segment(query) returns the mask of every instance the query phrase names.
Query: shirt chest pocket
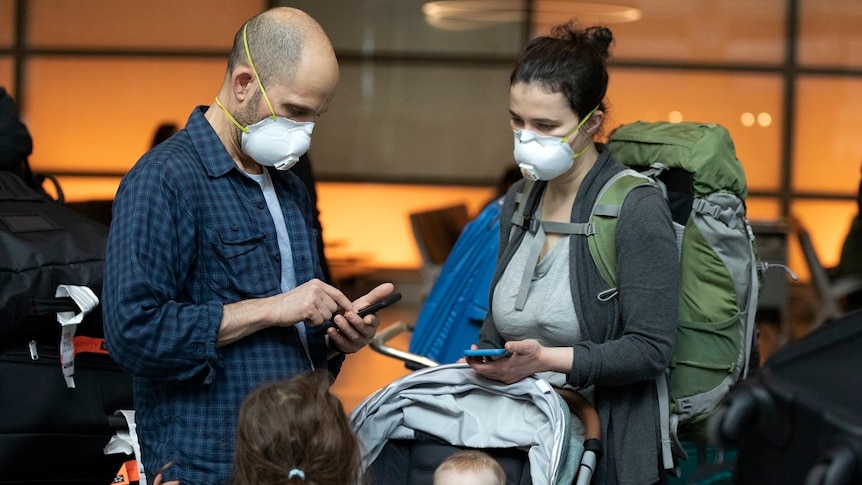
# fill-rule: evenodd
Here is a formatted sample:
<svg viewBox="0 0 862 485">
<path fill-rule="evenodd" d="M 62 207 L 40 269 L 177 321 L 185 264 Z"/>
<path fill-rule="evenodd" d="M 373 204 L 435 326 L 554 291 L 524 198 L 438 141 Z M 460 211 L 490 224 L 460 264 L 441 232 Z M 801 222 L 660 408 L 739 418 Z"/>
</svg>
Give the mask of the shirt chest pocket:
<svg viewBox="0 0 862 485">
<path fill-rule="evenodd" d="M 265 242 L 265 235 L 255 228 L 245 227 L 236 224 L 208 231 L 206 246 L 207 250 L 202 259 L 207 272 L 207 283 L 211 290 L 225 301 L 235 301 L 243 298 L 265 296 L 276 293 L 280 285 L 278 263 L 270 257 Z"/>
</svg>

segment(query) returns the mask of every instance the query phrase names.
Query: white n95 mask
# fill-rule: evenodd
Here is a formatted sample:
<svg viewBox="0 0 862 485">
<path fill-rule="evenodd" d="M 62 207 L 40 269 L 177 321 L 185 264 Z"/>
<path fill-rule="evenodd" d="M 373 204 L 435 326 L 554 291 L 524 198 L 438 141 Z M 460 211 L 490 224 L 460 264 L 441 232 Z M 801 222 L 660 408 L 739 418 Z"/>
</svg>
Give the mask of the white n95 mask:
<svg viewBox="0 0 862 485">
<path fill-rule="evenodd" d="M 577 126 L 564 137 L 550 136 L 544 136 L 528 130 L 514 130 L 514 158 L 524 176 L 532 180 L 550 180 L 563 174 L 573 166 L 574 160 L 583 154 L 589 148 L 589 144 L 576 154 L 569 144 L 568 138 L 577 132 L 598 108 L 598 106 L 592 110 L 579 122 Z"/>
<path fill-rule="evenodd" d="M 246 24 L 243 28 L 243 38 L 248 60 L 262 95 L 270 111 L 270 116 L 252 125 L 244 126 L 215 98 L 216 103 L 233 123 L 242 131 L 241 142 L 243 151 L 260 165 L 273 167 L 279 170 L 288 170 L 309 150 L 314 122 L 299 122 L 276 115 L 259 75 L 254 65 L 248 45 Z"/>
<path fill-rule="evenodd" d="M 532 180 L 550 180 L 566 172 L 573 166 L 575 155 L 568 143 L 560 137 L 538 135 L 530 130 L 515 130 L 514 135 L 514 158 L 524 176 Z"/>
<path fill-rule="evenodd" d="M 265 166 L 272 166 L 279 170 L 288 170 L 309 150 L 314 122 L 299 122 L 283 117 L 276 116 L 275 119 L 269 117 L 247 127 L 247 131 L 243 131 L 241 142 L 243 151 L 258 163 Z"/>
</svg>

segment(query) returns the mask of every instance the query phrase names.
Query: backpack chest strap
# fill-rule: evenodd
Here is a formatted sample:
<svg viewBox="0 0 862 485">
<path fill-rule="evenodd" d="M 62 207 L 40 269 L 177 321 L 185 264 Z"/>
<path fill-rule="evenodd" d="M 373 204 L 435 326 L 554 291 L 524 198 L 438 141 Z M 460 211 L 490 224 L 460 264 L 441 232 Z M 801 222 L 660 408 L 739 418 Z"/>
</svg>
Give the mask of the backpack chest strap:
<svg viewBox="0 0 862 485">
<path fill-rule="evenodd" d="M 568 223 L 549 221 L 543 221 L 535 219 L 529 219 L 528 228 L 536 227 L 536 230 L 530 230 L 530 232 L 535 232 L 535 236 L 531 244 L 515 303 L 515 309 L 519 311 L 523 310 L 532 280 L 547 233 L 590 236 L 595 234 L 595 226 L 592 222 L 586 223 Z"/>
</svg>

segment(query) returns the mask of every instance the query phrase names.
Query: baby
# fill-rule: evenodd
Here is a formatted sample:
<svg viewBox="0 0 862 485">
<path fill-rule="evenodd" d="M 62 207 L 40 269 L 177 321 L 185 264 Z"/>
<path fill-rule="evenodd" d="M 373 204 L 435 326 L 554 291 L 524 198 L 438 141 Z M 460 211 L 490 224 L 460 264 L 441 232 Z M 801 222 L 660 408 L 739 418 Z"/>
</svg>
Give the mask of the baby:
<svg viewBox="0 0 862 485">
<path fill-rule="evenodd" d="M 463 450 L 455 453 L 445 460 L 436 468 L 433 478 L 433 485 L 506 485 L 506 475 L 500 464 L 492 457 L 486 453 L 475 450 Z"/>
</svg>

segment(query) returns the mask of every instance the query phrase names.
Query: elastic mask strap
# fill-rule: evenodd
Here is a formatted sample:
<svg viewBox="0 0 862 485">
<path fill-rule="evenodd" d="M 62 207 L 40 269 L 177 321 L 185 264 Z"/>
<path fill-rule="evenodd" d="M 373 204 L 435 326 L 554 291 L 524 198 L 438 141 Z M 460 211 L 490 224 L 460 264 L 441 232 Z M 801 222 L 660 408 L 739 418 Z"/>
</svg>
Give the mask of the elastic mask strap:
<svg viewBox="0 0 862 485">
<path fill-rule="evenodd" d="M 583 149 L 576 153 L 574 155 L 572 158 L 573 160 L 576 159 L 585 153 L 589 148 L 592 144 L 593 143 L 588 143 Z"/>
<path fill-rule="evenodd" d="M 590 118 L 598 109 L 600 105 L 598 105 L 590 111 L 578 124 L 574 129 L 561 139 L 561 142 L 568 143 L 569 137 L 576 133 Z M 575 154 L 571 159 L 576 159 L 582 155 L 587 151 L 591 144 L 587 144 L 584 148 Z"/>
<path fill-rule="evenodd" d="M 239 129 L 245 133 L 249 133 L 248 128 L 244 126 L 235 119 L 226 108 L 225 109 L 216 96 L 215 100 L 216 104 L 220 107 L 225 114 Z"/>
<path fill-rule="evenodd" d="M 568 138 L 578 131 L 589 119 L 598 109 L 600 105 L 598 105 L 590 111 L 578 124 L 578 125 L 565 136 L 562 139 L 563 142 L 568 142 Z"/>
<path fill-rule="evenodd" d="M 246 51 L 249 63 L 254 73 L 264 99 L 271 113 L 271 119 L 276 120 L 277 116 L 275 115 L 274 110 L 269 100 L 259 75 L 254 65 L 250 52 L 247 39 L 247 22 L 243 27 L 243 36 L 245 51 Z"/>
</svg>

